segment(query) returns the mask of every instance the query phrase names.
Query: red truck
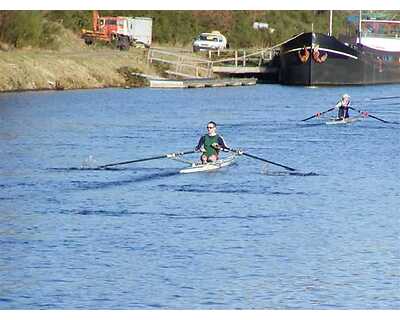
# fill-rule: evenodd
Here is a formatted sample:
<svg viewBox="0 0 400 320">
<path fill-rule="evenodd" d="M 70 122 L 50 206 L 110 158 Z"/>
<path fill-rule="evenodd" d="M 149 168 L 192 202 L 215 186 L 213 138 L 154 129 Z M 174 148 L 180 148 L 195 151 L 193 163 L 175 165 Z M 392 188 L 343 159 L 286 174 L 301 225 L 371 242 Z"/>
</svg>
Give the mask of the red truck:
<svg viewBox="0 0 400 320">
<path fill-rule="evenodd" d="M 117 47 L 122 50 L 128 50 L 130 46 L 134 40 L 131 35 L 130 28 L 131 30 L 130 22 L 131 18 L 127 17 L 100 17 L 97 11 L 93 11 L 92 22 L 92 26 L 93 30 L 82 29 L 81 36 L 84 40 L 87 45 L 90 45 L 98 41 L 106 42 L 108 43 L 115 42 Z"/>
</svg>

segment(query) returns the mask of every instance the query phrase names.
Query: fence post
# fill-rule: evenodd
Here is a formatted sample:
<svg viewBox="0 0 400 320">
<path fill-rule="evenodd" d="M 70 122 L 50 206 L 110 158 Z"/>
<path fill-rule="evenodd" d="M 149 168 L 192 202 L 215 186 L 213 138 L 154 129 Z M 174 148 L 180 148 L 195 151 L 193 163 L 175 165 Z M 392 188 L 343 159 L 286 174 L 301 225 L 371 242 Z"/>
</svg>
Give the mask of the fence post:
<svg viewBox="0 0 400 320">
<path fill-rule="evenodd" d="M 243 67 L 247 66 L 246 65 L 246 52 L 244 49 L 243 54 Z"/>
<path fill-rule="evenodd" d="M 186 64 L 185 58 L 183 57 L 181 57 L 181 59 L 180 72 L 183 72 Z"/>
<path fill-rule="evenodd" d="M 238 65 L 238 59 L 237 61 L 238 57 L 238 53 L 236 49 L 235 52 L 235 66 L 237 69 Z"/>
</svg>

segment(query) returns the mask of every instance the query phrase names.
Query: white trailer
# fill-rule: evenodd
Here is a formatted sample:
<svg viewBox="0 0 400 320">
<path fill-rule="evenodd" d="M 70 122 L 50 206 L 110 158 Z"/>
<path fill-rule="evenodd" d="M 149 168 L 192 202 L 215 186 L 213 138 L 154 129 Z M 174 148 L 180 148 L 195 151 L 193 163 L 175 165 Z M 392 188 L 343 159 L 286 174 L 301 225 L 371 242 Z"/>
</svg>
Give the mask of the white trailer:
<svg viewBox="0 0 400 320">
<path fill-rule="evenodd" d="M 150 46 L 152 42 L 152 18 L 144 17 L 135 17 L 132 22 L 133 34 L 133 38 L 137 44 L 141 44 L 145 46 L 146 47 L 150 47 Z"/>
</svg>

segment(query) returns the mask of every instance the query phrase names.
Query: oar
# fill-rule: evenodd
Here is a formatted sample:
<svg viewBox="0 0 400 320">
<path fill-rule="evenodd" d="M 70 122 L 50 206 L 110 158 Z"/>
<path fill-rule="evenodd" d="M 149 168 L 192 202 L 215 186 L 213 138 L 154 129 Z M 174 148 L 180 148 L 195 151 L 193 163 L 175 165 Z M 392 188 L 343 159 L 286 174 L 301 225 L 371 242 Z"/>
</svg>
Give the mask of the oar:
<svg viewBox="0 0 400 320">
<path fill-rule="evenodd" d="M 265 162 L 278 166 L 279 166 L 291 171 L 296 171 L 296 169 L 290 167 L 274 162 L 270 161 L 266 159 L 261 158 L 257 156 L 249 154 L 240 150 L 235 150 L 230 148 L 226 148 L 224 149 L 235 153 L 236 153 L 240 155 L 244 155 L 248 157 L 252 158 Z"/>
<path fill-rule="evenodd" d="M 352 107 L 348 107 L 351 109 L 358 112 L 359 113 L 365 116 L 365 115 L 372 118 L 376 119 L 385 123 L 390 123 L 390 122 L 385 120 L 369 114 L 360 110 L 356 109 Z"/>
<path fill-rule="evenodd" d="M 318 117 L 322 115 L 335 109 L 335 107 L 333 107 L 325 111 L 318 113 L 314 114 L 314 115 L 300 121 L 306 121 L 311 119 L 315 117 Z"/>
<path fill-rule="evenodd" d="M 120 162 L 102 165 L 98 167 L 100 169 L 108 167 L 126 164 L 132 163 L 141 162 L 159 159 L 166 158 L 171 158 L 177 156 L 195 153 L 197 151 L 186 151 L 182 152 L 178 152 L 166 154 L 163 155 L 146 158 L 133 160 Z"/>
<path fill-rule="evenodd" d="M 396 99 L 400 98 L 400 96 L 388 96 L 384 97 L 372 98 L 369 100 L 377 100 L 392 99 Z"/>
</svg>

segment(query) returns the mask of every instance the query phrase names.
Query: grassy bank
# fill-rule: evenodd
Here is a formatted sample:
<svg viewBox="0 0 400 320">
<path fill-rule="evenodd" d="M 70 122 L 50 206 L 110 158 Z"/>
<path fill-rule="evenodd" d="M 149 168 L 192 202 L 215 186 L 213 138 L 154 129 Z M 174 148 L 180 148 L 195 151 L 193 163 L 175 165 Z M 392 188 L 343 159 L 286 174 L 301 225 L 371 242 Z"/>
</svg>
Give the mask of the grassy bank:
<svg viewBox="0 0 400 320">
<path fill-rule="evenodd" d="M 25 50 L 0 51 L 0 91 L 32 90 L 55 89 L 55 85 L 68 89 L 115 87 L 126 86 L 127 82 L 123 72 L 118 71 L 125 67 L 133 68 L 140 72 L 151 74 L 157 74 L 146 62 L 147 52 L 143 49 L 132 48 L 131 50 L 123 52 L 109 48 L 82 48 L 78 50 L 60 51 Z M 130 80 L 129 86 L 134 86 Z"/>
<path fill-rule="evenodd" d="M 61 88 L 68 89 L 138 86 L 146 85 L 143 79 L 127 78 L 127 71 L 132 71 L 154 75 L 158 74 L 155 69 L 147 64 L 147 53 L 146 49 L 132 48 L 128 51 L 121 51 L 104 45 L 86 46 L 78 34 L 64 28 L 57 23 L 57 32 L 52 35 L 51 50 L 32 48 L 15 49 L 15 47 L 5 43 L 0 43 L 0 91 L 41 90 Z"/>
</svg>

